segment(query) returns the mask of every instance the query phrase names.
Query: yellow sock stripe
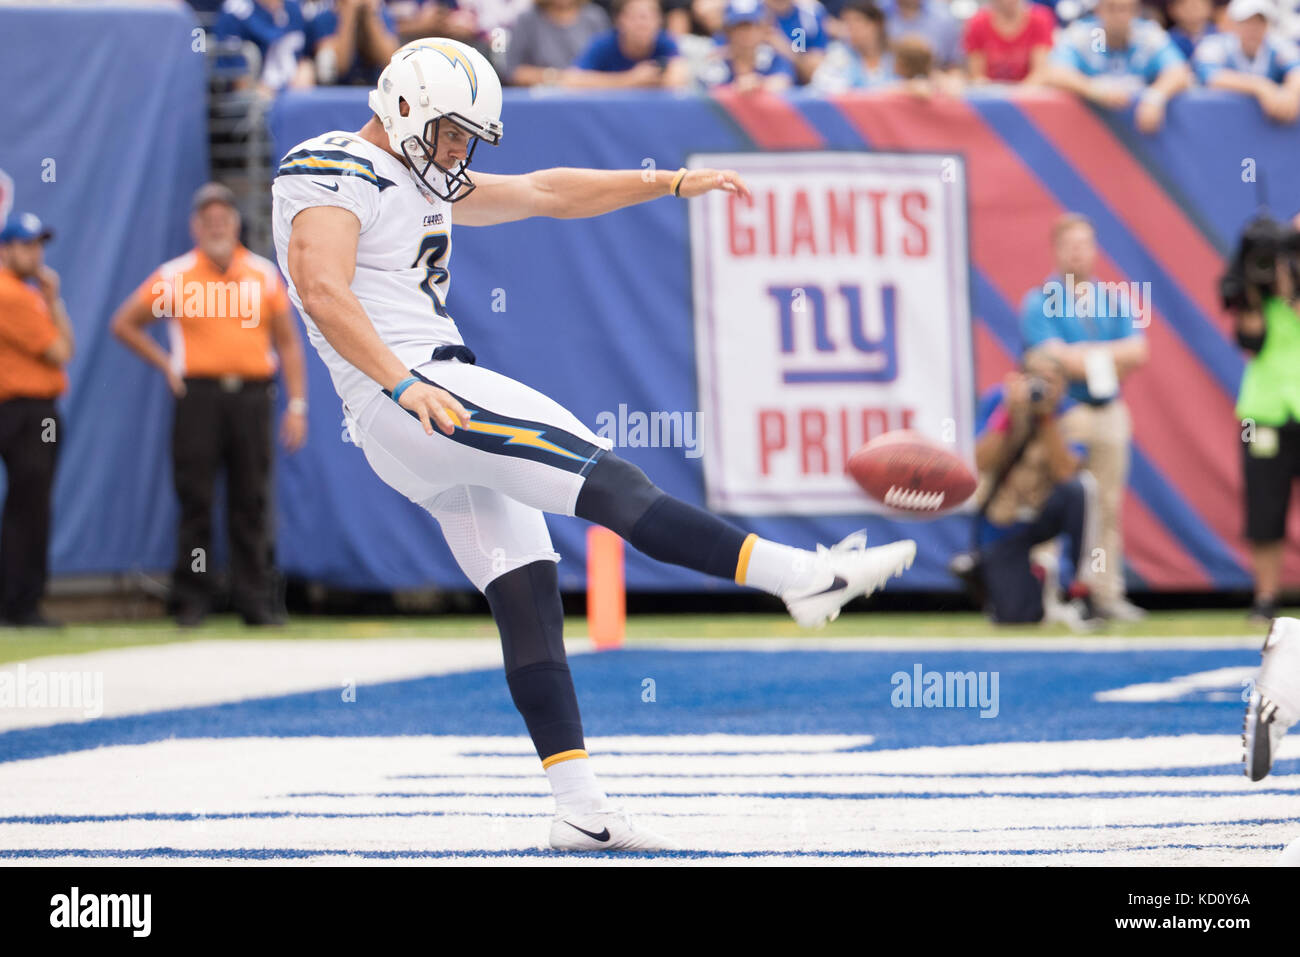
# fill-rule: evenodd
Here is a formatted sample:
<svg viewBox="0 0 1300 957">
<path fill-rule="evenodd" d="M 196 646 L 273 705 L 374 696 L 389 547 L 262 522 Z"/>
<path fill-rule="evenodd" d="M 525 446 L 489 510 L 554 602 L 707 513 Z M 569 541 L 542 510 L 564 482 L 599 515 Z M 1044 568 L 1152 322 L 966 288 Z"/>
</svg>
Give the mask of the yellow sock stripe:
<svg viewBox="0 0 1300 957">
<path fill-rule="evenodd" d="M 589 757 L 588 753 L 582 749 L 572 749 L 554 754 L 542 760 L 543 769 L 547 769 L 555 764 L 575 759 L 585 759 Z"/>
<path fill-rule="evenodd" d="M 754 532 L 747 536 L 742 545 L 738 558 L 735 578 L 736 584 L 745 584 L 746 577 L 751 554 L 758 537 Z"/>
</svg>

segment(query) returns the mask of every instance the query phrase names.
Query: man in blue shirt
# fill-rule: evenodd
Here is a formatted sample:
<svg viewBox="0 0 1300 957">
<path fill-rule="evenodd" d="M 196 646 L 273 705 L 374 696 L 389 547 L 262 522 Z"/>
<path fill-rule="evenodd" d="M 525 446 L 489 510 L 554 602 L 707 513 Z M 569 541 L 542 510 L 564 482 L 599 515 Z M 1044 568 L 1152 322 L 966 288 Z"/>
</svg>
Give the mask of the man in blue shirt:
<svg viewBox="0 0 1300 957">
<path fill-rule="evenodd" d="M 674 38 L 663 29 L 663 18 L 659 0 L 615 0 L 613 7 L 614 29 L 595 38 L 563 78 L 563 85 L 581 87 L 682 87 L 690 77 Z"/>
<path fill-rule="evenodd" d="M 1300 113 L 1300 52 L 1295 43 L 1276 34 L 1270 27 L 1276 11 L 1268 0 L 1234 0 L 1228 7 L 1228 17 L 1232 24 L 1232 31 L 1207 37 L 1198 47 L 1193 61 L 1199 78 L 1208 87 L 1237 91 L 1254 96 L 1265 114 L 1280 124 L 1294 122 Z"/>
<path fill-rule="evenodd" d="M 1076 21 L 1060 33 L 1049 60 L 1045 82 L 1066 89 L 1109 109 L 1124 109 L 1137 97 L 1135 121 L 1140 132 L 1155 133 L 1163 124 L 1168 99 L 1190 86 L 1193 78 L 1185 60 L 1166 32 L 1154 22 L 1139 17 L 1139 0 L 1098 0 L 1095 17 Z"/>
<path fill-rule="evenodd" d="M 1171 24 L 1168 31 L 1170 38 L 1189 62 L 1192 60 L 1197 45 L 1204 39 L 1218 32 L 1214 21 L 1215 9 L 1215 0 L 1171 0 L 1167 6 L 1167 14 Z"/>
<path fill-rule="evenodd" d="M 719 55 L 701 68 L 700 77 L 707 86 L 729 85 L 742 93 L 762 89 L 773 93 L 788 88 L 796 79 L 795 67 L 792 62 L 763 41 L 763 11 L 759 0 L 734 0 L 727 8 L 724 18 L 725 45 L 718 50 Z"/>
<path fill-rule="evenodd" d="M 809 82 L 823 58 L 830 40 L 827 11 L 818 0 L 763 0 L 769 32 L 768 42 L 775 49 L 792 57 L 800 84 Z"/>
<path fill-rule="evenodd" d="M 1084 216 L 1067 213 L 1053 226 L 1052 242 L 1058 273 L 1038 288 L 1025 296 L 1020 330 L 1026 351 L 1039 349 L 1060 363 L 1069 381 L 1069 395 L 1079 403 L 1061 418 L 1066 437 L 1087 447 L 1088 467 L 1098 484 L 1099 550 L 1093 594 L 1100 614 L 1124 620 L 1138 620 L 1144 613 L 1125 599 L 1121 513 L 1129 469 L 1132 428 L 1130 414 L 1120 394 L 1120 382 L 1145 363 L 1149 352 L 1142 330 L 1150 321 L 1149 295 L 1135 284 L 1098 283 L 1094 277 L 1098 252 L 1093 227 Z"/>
<path fill-rule="evenodd" d="M 314 83 L 314 72 L 308 49 L 306 20 L 298 0 L 226 0 L 213 29 L 218 47 L 218 69 L 227 70 L 248 69 L 253 67 L 245 45 L 252 44 L 260 55 L 261 63 L 256 81 L 263 94 L 269 96 L 286 87 L 311 87 Z"/>
</svg>

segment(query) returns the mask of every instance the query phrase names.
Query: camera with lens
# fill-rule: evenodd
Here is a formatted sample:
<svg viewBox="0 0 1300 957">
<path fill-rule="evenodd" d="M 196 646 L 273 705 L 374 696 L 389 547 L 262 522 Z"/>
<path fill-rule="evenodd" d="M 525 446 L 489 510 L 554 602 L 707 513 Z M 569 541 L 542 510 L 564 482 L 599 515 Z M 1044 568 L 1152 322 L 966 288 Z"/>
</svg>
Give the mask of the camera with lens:
<svg viewBox="0 0 1300 957">
<path fill-rule="evenodd" d="M 1029 400 L 1032 405 L 1041 405 L 1048 397 L 1050 390 L 1048 383 L 1043 379 L 1036 376 L 1031 376 L 1027 382 L 1027 388 Z"/>
<path fill-rule="evenodd" d="M 1227 270 L 1220 280 L 1220 294 L 1224 309 L 1235 312 L 1258 310 L 1265 300 L 1277 294 L 1279 261 L 1282 260 L 1282 268 L 1290 269 L 1293 279 L 1300 279 L 1300 272 L 1297 268 L 1297 254 L 1300 250 L 1300 233 L 1262 212 L 1247 225 L 1240 238 L 1236 253 Z"/>
</svg>

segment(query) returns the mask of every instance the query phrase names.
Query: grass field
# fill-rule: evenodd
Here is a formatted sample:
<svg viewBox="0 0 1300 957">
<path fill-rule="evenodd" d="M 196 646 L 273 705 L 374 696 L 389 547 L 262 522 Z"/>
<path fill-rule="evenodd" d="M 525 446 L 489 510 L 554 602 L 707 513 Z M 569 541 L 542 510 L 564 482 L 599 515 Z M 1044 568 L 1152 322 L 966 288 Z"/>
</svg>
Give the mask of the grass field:
<svg viewBox="0 0 1300 957">
<path fill-rule="evenodd" d="M 488 616 L 451 615 L 432 617 L 382 617 L 370 618 L 299 616 L 280 629 L 246 628 L 236 616 L 216 616 L 197 629 L 178 629 L 169 619 L 72 625 L 60 630 L 12 629 L 0 631 L 0 663 L 38 657 L 198 640 L 235 640 L 281 638 L 339 639 L 390 638 L 462 638 L 495 637 L 496 630 Z M 714 638 L 795 638 L 814 635 L 820 638 L 849 637 L 962 638 L 1070 636 L 1071 632 L 1063 626 L 996 627 L 975 613 L 920 613 L 892 612 L 847 614 L 820 632 L 806 632 L 782 614 L 692 615 L 642 615 L 628 618 L 629 639 Z M 1142 623 L 1112 625 L 1097 634 L 1131 637 L 1237 636 L 1263 631 L 1247 621 L 1242 610 L 1155 612 Z M 566 636 L 587 638 L 586 619 L 573 616 L 566 621 Z M 1300 616 L 1300 608 L 1283 613 Z"/>
</svg>

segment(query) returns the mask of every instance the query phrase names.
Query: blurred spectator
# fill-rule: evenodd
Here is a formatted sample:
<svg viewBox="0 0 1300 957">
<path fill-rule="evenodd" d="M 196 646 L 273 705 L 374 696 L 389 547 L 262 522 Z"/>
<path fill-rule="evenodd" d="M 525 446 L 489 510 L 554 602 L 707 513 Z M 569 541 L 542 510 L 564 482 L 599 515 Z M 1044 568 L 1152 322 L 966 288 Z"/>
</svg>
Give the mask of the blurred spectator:
<svg viewBox="0 0 1300 957">
<path fill-rule="evenodd" d="M 533 0 L 464 0 L 461 6 L 469 6 L 474 12 L 479 29 L 493 53 L 504 53 L 508 36 L 520 16 L 534 6 Z"/>
<path fill-rule="evenodd" d="M 1051 84 L 1076 93 L 1106 108 L 1122 109 L 1138 96 L 1135 121 L 1139 131 L 1154 134 L 1163 124 L 1169 98 L 1190 86 L 1192 76 L 1185 59 L 1164 30 L 1152 21 L 1139 18 L 1139 0 L 1098 0 L 1096 20 L 1083 20 L 1073 23 L 1060 34 L 1050 58 L 1044 79 Z"/>
<path fill-rule="evenodd" d="M 947 5 L 943 0 L 890 0 L 883 7 L 886 17 L 889 36 L 895 43 L 907 36 L 919 36 L 925 39 L 932 53 L 936 69 L 948 70 L 961 65 L 962 58 L 960 26 L 948 10 Z"/>
<path fill-rule="evenodd" d="M 1055 20 L 1053 14 L 1044 6 L 1024 0 L 991 0 L 990 4 L 978 10 L 966 24 L 963 40 L 970 76 L 976 82 L 1032 82 L 1040 77 L 1051 49 Z"/>
<path fill-rule="evenodd" d="M 1214 21 L 1214 0 L 1172 0 L 1167 9 L 1167 14 L 1171 24 L 1168 31 L 1170 37 L 1186 59 L 1191 62 L 1198 43 L 1207 36 L 1215 34 L 1217 30 Z"/>
<path fill-rule="evenodd" d="M 609 18 L 602 8 L 585 0 L 537 0 L 535 5 L 520 15 L 511 34 L 506 55 L 505 75 L 509 82 L 523 86 L 558 83 L 563 70 L 573 64 L 595 37 L 611 29 Z"/>
<path fill-rule="evenodd" d="M 1094 567 L 1093 597 L 1100 615 L 1127 621 L 1139 619 L 1144 613 L 1125 599 L 1121 511 L 1129 470 L 1132 423 L 1119 388 L 1124 379 L 1147 361 L 1148 347 L 1140 328 L 1149 316 L 1150 304 L 1133 300 L 1127 284 L 1111 287 L 1094 279 L 1098 253 L 1094 229 L 1086 217 L 1068 213 L 1054 224 L 1051 239 L 1058 272 L 1040 289 L 1032 290 L 1025 298 L 1020 326 L 1026 350 L 1040 349 L 1060 363 L 1069 382 L 1070 396 L 1078 402 L 1062 419 L 1064 434 L 1087 448 L 1087 467 L 1096 478 L 1099 496 L 1101 567 Z M 1142 315 L 1142 323 L 1135 323 L 1135 313 Z"/>
<path fill-rule="evenodd" d="M 483 37 L 478 18 L 473 9 L 455 0 L 408 0 L 408 2 L 394 5 L 399 44 L 426 37 L 444 37 L 461 41 L 471 45 L 482 45 Z"/>
<path fill-rule="evenodd" d="M 315 59 L 317 82 L 323 84 L 363 85 L 372 86 L 377 82 L 379 74 L 399 47 L 396 24 L 382 0 L 310 0 L 303 8 L 307 23 L 308 46 Z"/>
<path fill-rule="evenodd" d="M 919 34 L 911 34 L 893 42 L 894 69 L 904 91 L 920 97 L 927 97 L 939 94 L 952 96 L 960 93 L 962 86 L 961 74 L 956 71 L 942 71 L 937 69 L 933 52 L 927 40 Z"/>
<path fill-rule="evenodd" d="M 679 38 L 693 33 L 695 29 L 695 23 L 692 0 L 665 0 L 662 4 L 665 20 L 665 27 L 670 33 Z"/>
<path fill-rule="evenodd" d="M 1279 123 L 1292 123 L 1300 113 L 1300 51 L 1292 41 L 1280 37 L 1270 27 L 1275 9 L 1269 0 L 1233 0 L 1228 9 L 1231 31 L 1207 37 L 1197 48 L 1194 64 L 1202 82 L 1210 87 L 1241 92 L 1254 96 L 1265 114 Z"/>
<path fill-rule="evenodd" d="M 764 15 L 759 0 L 733 0 L 724 17 L 725 45 L 700 77 L 707 86 L 730 85 L 739 92 L 762 90 L 777 92 L 789 88 L 796 79 L 794 64 L 763 41 L 768 34 L 763 28 Z"/>
<path fill-rule="evenodd" d="M 59 275 L 43 261 L 44 244 L 54 236 L 33 214 L 13 214 L 0 232 L 0 456 L 6 469 L 7 491 L 0 526 L 0 625 L 45 628 L 59 624 L 44 617 L 39 606 L 47 582 L 52 490 L 62 427 L 54 402 L 68 387 L 64 369 L 74 350 L 73 332 L 61 297 Z"/>
<path fill-rule="evenodd" d="M 997 623 L 1029 623 L 1044 620 L 1045 607 L 1060 609 L 1054 593 L 1044 600 L 1044 589 L 1030 562 L 1034 547 L 1064 537 L 1072 573 L 1049 577 L 1075 601 L 1063 619 L 1074 626 L 1099 623 L 1089 592 L 1091 537 L 1095 532 L 1095 482 L 1079 469 L 1083 448 L 1067 440 L 1061 419 L 1075 405 L 1066 393 L 1064 375 L 1059 363 L 1040 351 L 1025 356 L 1022 368 L 981 398 L 977 419 L 976 465 L 980 474 L 980 509 L 976 525 L 976 554 L 986 613 Z"/>
<path fill-rule="evenodd" d="M 306 18 L 298 0 L 226 0 L 213 28 L 218 54 L 218 67 L 222 69 L 244 68 L 256 74 L 255 83 L 263 95 L 270 96 L 286 87 L 301 88 L 313 86 L 315 79 L 313 64 L 309 54 Z M 260 66 L 250 60 L 245 44 L 251 44 L 260 54 Z"/>
<path fill-rule="evenodd" d="M 689 79 L 684 61 L 680 58 L 677 43 L 663 28 L 663 21 L 659 0 L 614 0 L 614 29 L 596 37 L 562 78 L 564 84 L 577 87 L 682 87 Z"/>
<path fill-rule="evenodd" d="M 894 65 L 894 59 L 889 47 L 885 16 L 872 0 L 848 0 L 842 8 L 841 17 L 845 39 L 832 42 L 823 63 L 814 76 L 814 84 L 819 91 L 832 93 L 850 89 L 863 89 L 888 85 L 897 81 Z"/>
<path fill-rule="evenodd" d="M 809 82 L 821 63 L 830 40 L 826 10 L 818 0 L 764 0 L 769 32 L 769 42 L 775 50 L 792 58 L 800 84 Z"/>
<path fill-rule="evenodd" d="M 217 472 L 226 471 L 227 523 L 230 541 L 231 603 L 249 625 L 280 624 L 282 597 L 276 594 L 270 498 L 271 430 L 276 355 L 283 367 L 289 399 L 281 425 L 281 442 L 292 452 L 306 440 L 305 365 L 285 286 L 275 265 L 245 249 L 239 242 L 240 219 L 231 190 L 213 182 L 196 191 L 190 224 L 197 247 L 159 267 L 119 308 L 112 321 L 113 334 L 163 375 L 176 400 L 172 434 L 173 479 L 180 508 L 177 555 L 172 582 L 172 610 L 181 626 L 197 626 L 211 609 L 212 513 Z M 159 318 L 169 319 L 171 350 L 165 352 L 144 329 Z"/>
<path fill-rule="evenodd" d="M 689 7 L 688 32 L 678 33 L 670 24 L 681 55 L 687 66 L 687 73 L 702 84 L 717 58 L 720 38 L 723 32 L 723 23 L 728 0 L 691 0 Z M 679 17 L 676 24 L 682 25 Z"/>
</svg>

